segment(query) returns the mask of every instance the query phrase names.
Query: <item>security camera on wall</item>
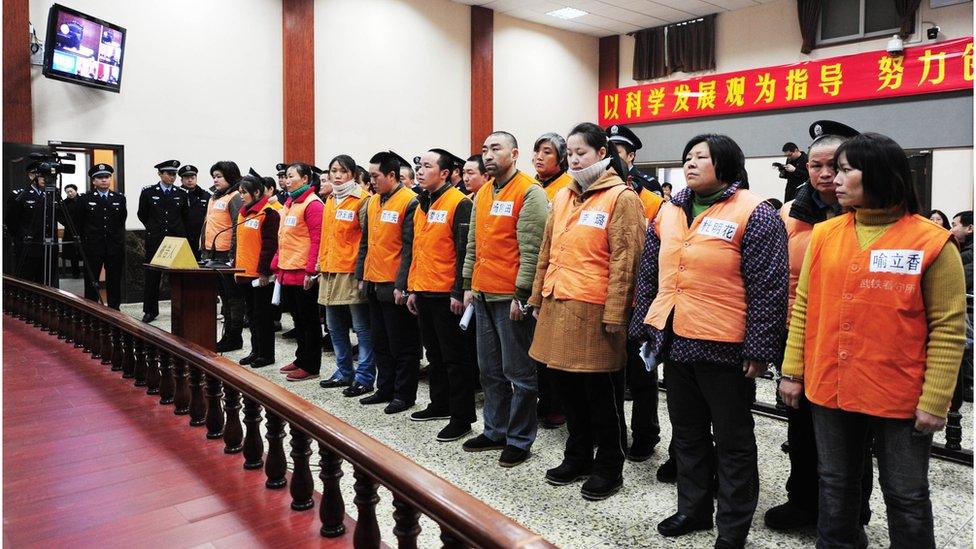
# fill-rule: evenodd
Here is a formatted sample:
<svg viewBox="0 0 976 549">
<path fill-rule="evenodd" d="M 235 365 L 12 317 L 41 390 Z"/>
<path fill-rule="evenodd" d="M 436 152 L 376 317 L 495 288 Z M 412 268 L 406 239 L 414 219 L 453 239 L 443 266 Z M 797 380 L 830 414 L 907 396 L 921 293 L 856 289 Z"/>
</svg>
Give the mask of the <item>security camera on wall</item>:
<svg viewBox="0 0 976 549">
<path fill-rule="evenodd" d="M 892 56 L 900 56 L 904 55 L 904 43 L 901 37 L 896 34 L 888 41 L 886 49 L 888 53 Z"/>
</svg>

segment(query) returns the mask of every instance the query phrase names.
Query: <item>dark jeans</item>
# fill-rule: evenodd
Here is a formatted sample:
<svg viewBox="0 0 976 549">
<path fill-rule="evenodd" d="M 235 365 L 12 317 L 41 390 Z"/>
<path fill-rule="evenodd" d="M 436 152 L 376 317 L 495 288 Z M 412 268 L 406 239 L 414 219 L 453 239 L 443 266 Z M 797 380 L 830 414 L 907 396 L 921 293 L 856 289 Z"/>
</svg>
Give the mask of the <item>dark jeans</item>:
<svg viewBox="0 0 976 549">
<path fill-rule="evenodd" d="M 660 425 L 658 413 L 658 388 L 657 367 L 652 368 L 650 372 L 647 371 L 644 360 L 640 355 L 641 342 L 628 339 L 627 350 L 626 379 L 633 401 L 631 423 L 632 438 L 635 443 L 639 440 L 650 440 L 654 446 L 660 441 Z"/>
<path fill-rule="evenodd" d="M 415 401 L 418 385 L 419 365 L 421 350 L 419 327 L 416 317 L 409 312 L 406 306 L 379 300 L 373 288 L 368 293 L 374 360 L 377 378 L 377 394 L 389 398 L 398 399 L 412 405 Z"/>
<path fill-rule="evenodd" d="M 750 407 L 755 396 L 755 380 L 744 377 L 741 366 L 703 362 L 685 363 L 667 360 L 665 364 L 665 380 L 668 392 L 667 405 L 673 429 L 673 443 L 677 469 L 678 513 L 703 519 L 712 516 L 713 504 L 709 486 L 715 473 L 716 463 L 719 483 L 718 494 L 718 510 L 715 519 L 719 535 L 739 540 L 747 537 L 758 500 L 759 482 L 754 423 Z M 712 460 L 713 437 L 717 460 Z"/>
<path fill-rule="evenodd" d="M 316 282 L 309 290 L 304 290 L 302 286 L 282 285 L 282 299 L 288 299 L 289 309 L 294 319 L 297 346 L 295 364 L 301 369 L 312 374 L 319 374 L 322 360 L 322 330 L 318 310 L 318 286 Z"/>
<path fill-rule="evenodd" d="M 88 264 L 85 270 L 85 298 L 95 301 L 101 300 L 97 290 L 98 284 L 98 278 L 103 267 L 105 271 L 105 278 L 107 303 L 109 307 L 118 310 L 121 303 L 121 289 L 125 258 L 123 254 L 105 255 L 87 254 Z M 95 276 L 95 281 L 91 280 L 90 276 Z"/>
<path fill-rule="evenodd" d="M 801 394 L 799 408 L 788 408 L 788 433 L 790 473 L 786 486 L 789 502 L 815 515 L 819 512 L 819 480 L 817 460 L 817 450 L 811 406 L 806 397 Z M 870 444 L 865 445 L 864 466 L 861 478 L 860 515 L 860 524 L 867 525 L 871 516 L 870 497 L 873 487 L 873 461 L 871 457 Z"/>
<path fill-rule="evenodd" d="M 469 425 L 475 421 L 474 380 L 476 373 L 474 358 L 470 353 L 470 347 L 464 343 L 465 335 L 459 327 L 460 318 L 450 310 L 450 299 L 449 295 L 439 296 L 428 296 L 418 295 L 416 300 L 422 337 L 429 365 L 430 407 L 440 412 L 449 412 L 452 423 Z"/>
<path fill-rule="evenodd" d="M 817 548 L 854 547 L 860 532 L 858 517 L 861 506 L 861 479 L 864 469 L 865 452 L 872 439 L 878 462 L 880 486 L 885 500 L 891 547 L 920 549 L 935 548 L 934 525 L 928 480 L 929 455 L 933 436 L 922 434 L 914 429 L 914 419 L 889 419 L 824 407 L 812 404 L 812 414 L 817 444 L 820 475 L 820 511 L 818 521 Z"/>
<path fill-rule="evenodd" d="M 250 345 L 250 351 L 253 356 L 275 360 L 275 343 L 273 327 L 273 315 L 271 302 L 273 295 L 274 284 L 269 284 L 262 287 L 253 287 L 251 283 L 253 279 L 245 279 L 237 284 L 243 296 L 247 315 L 249 319 Z"/>
<path fill-rule="evenodd" d="M 592 467 L 592 474 L 608 480 L 621 478 L 626 448 L 626 429 L 623 406 L 624 378 L 624 369 L 613 372 L 572 372 L 550 369 L 549 373 L 565 405 L 568 433 L 564 455 L 564 461 L 580 467 Z M 594 442 L 596 446 L 596 454 L 594 459 Z"/>
</svg>

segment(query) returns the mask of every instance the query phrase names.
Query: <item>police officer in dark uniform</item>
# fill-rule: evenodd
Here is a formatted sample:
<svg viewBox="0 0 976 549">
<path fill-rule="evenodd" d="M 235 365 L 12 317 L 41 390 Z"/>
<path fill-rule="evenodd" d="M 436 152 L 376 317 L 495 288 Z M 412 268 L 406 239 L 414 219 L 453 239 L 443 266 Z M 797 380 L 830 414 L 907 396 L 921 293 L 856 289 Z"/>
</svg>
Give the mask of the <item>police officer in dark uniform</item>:
<svg viewBox="0 0 976 549">
<path fill-rule="evenodd" d="M 86 260 L 85 279 L 85 298 L 98 301 L 97 278 L 104 266 L 108 306 L 118 310 L 122 299 L 121 290 L 125 261 L 124 256 L 125 223 L 127 215 L 126 199 L 123 194 L 110 190 L 112 176 L 115 170 L 109 164 L 96 164 L 88 172 L 92 189 L 79 197 L 75 224 L 79 231 Z"/>
<path fill-rule="evenodd" d="M 176 160 L 167 160 L 154 166 L 158 171 L 160 179 L 158 183 L 144 187 L 140 195 L 137 216 L 146 228 L 145 243 L 145 263 L 151 261 L 164 237 L 169 236 L 186 237 L 186 222 L 189 210 L 188 194 L 182 189 L 174 186 L 180 162 Z M 159 315 L 158 300 L 161 271 L 147 268 L 145 272 L 144 303 L 144 311 L 143 322 L 151 322 Z"/>
<path fill-rule="evenodd" d="M 280 204 L 284 205 L 289 195 L 289 194 L 285 186 L 285 181 L 288 164 L 284 163 L 278 163 L 276 166 L 278 185 L 275 196 Z"/>
<path fill-rule="evenodd" d="M 621 158 L 629 169 L 628 174 L 625 180 L 639 192 L 640 186 L 658 195 L 663 196 L 661 187 L 656 177 L 645 174 L 639 170 L 633 165 L 637 150 L 642 149 L 642 142 L 631 129 L 622 125 L 613 125 L 606 129 L 608 140 L 616 145 Z"/>
<path fill-rule="evenodd" d="M 55 193 L 45 192 L 45 186 L 55 182 L 56 175 L 42 172 L 43 165 L 39 161 L 28 164 L 27 173 L 30 185 L 15 196 L 12 201 L 10 211 L 5 213 L 5 221 L 13 236 L 16 245 L 17 275 L 21 278 L 41 284 L 45 283 L 45 255 L 51 274 L 49 282 L 52 287 L 58 287 L 57 265 L 58 259 L 58 236 L 55 230 L 51 242 L 44 244 L 45 231 L 50 232 L 50 214 L 60 223 L 65 223 L 60 196 Z M 54 204 L 49 203 L 53 198 Z"/>
<path fill-rule="evenodd" d="M 189 208 L 186 224 L 186 237 L 197 260 L 200 261 L 200 253 L 199 249 L 200 235 L 206 215 L 208 202 L 212 194 L 198 185 L 197 179 L 198 169 L 192 165 L 184 165 L 179 168 L 178 172 L 181 182 L 181 188 L 188 194 Z"/>
</svg>

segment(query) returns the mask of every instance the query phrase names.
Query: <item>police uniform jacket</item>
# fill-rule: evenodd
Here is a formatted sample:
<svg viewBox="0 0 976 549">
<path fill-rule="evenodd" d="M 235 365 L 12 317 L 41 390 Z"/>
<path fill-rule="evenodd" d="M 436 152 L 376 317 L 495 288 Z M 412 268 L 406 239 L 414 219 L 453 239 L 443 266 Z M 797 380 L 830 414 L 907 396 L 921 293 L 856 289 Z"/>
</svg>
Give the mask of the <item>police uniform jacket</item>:
<svg viewBox="0 0 976 549">
<path fill-rule="evenodd" d="M 44 218 L 44 206 L 46 198 L 44 190 L 32 185 L 15 195 L 12 205 L 12 210 L 7 216 L 6 222 L 15 237 L 15 241 L 22 245 L 27 244 L 26 257 L 38 258 L 43 257 L 42 245 L 45 227 Z M 64 217 L 60 197 L 55 196 L 55 213 L 57 221 L 64 224 Z M 58 242 L 56 231 L 54 235 L 54 242 Z"/>
<path fill-rule="evenodd" d="M 182 189 L 188 194 L 189 208 L 186 223 L 186 230 L 188 239 L 192 242 L 198 239 L 203 226 L 207 211 L 207 205 L 212 194 L 198 185 L 191 190 Z"/>
<path fill-rule="evenodd" d="M 140 197 L 137 216 L 146 228 L 146 234 L 147 250 L 157 246 L 165 236 L 186 237 L 186 222 L 189 211 L 189 198 L 187 192 L 175 185 L 171 187 L 169 192 L 164 192 L 160 182 L 143 188 Z"/>
<path fill-rule="evenodd" d="M 90 191 L 81 195 L 78 200 L 79 204 L 75 221 L 81 235 L 85 253 L 92 256 L 110 256 L 124 253 L 125 223 L 127 215 L 126 200 L 123 194 L 109 190 L 104 197 L 97 191 Z"/>
<path fill-rule="evenodd" d="M 639 170 L 634 165 L 629 170 L 628 175 L 634 183 L 634 187 L 639 191 L 641 186 L 649 191 L 657 194 L 657 195 L 662 196 L 662 188 L 656 177 L 645 174 Z"/>
</svg>

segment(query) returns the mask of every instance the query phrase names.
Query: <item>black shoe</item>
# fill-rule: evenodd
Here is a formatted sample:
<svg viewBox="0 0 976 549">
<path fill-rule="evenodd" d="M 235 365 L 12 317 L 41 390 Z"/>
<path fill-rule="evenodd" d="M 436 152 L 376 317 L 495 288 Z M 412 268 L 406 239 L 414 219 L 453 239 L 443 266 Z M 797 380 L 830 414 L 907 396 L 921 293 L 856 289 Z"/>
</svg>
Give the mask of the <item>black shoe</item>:
<svg viewBox="0 0 976 549">
<path fill-rule="evenodd" d="M 622 477 L 619 476 L 615 479 L 609 480 L 597 475 L 591 475 L 584 483 L 581 488 L 581 494 L 584 499 L 591 501 L 600 501 L 608 498 L 618 492 L 622 486 Z"/>
<path fill-rule="evenodd" d="M 283 329 L 282 325 L 280 321 L 274 321 L 273 324 L 273 331 L 275 332 L 279 332 Z"/>
<path fill-rule="evenodd" d="M 320 381 L 319 385 L 323 388 L 330 388 L 347 387 L 351 384 L 349 380 L 336 379 L 335 378 L 331 379 Z"/>
<path fill-rule="evenodd" d="M 745 540 L 741 540 L 728 537 L 724 536 L 719 536 L 716 540 L 714 546 L 715 549 L 743 549 L 745 546 Z"/>
<path fill-rule="evenodd" d="M 408 403 L 399 399 L 394 399 L 383 409 L 384 413 L 390 415 L 400 413 L 405 411 L 412 407 L 414 403 Z"/>
<path fill-rule="evenodd" d="M 764 516 L 764 521 L 767 527 L 772 530 L 783 531 L 790 531 L 807 528 L 815 527 L 817 523 L 817 513 L 801 507 L 788 500 L 787 502 L 769 509 Z"/>
<path fill-rule="evenodd" d="M 694 531 L 711 529 L 713 525 L 711 517 L 704 519 L 696 519 L 680 513 L 675 514 L 663 520 L 657 525 L 657 529 L 660 534 L 666 537 L 677 537 Z"/>
<path fill-rule="evenodd" d="M 243 344 L 242 340 L 230 340 L 222 339 L 217 342 L 215 350 L 219 353 L 223 353 L 228 352 L 239 350 L 243 348 Z"/>
<path fill-rule="evenodd" d="M 467 435 L 472 432 L 470 424 L 458 423 L 451 422 L 437 433 L 436 440 L 442 442 L 448 442 L 457 440 Z"/>
<path fill-rule="evenodd" d="M 462 450 L 469 452 L 476 452 L 505 449 L 506 445 L 504 441 L 494 441 L 483 434 L 481 434 L 476 437 L 470 439 L 464 442 L 462 446 Z"/>
<path fill-rule="evenodd" d="M 360 399 L 359 402 L 364 405 L 368 405 L 388 403 L 394 400 L 392 396 L 383 395 L 378 393 L 376 393 L 367 397 Z"/>
<path fill-rule="evenodd" d="M 499 465 L 508 468 L 516 466 L 525 462 L 529 456 L 529 450 L 524 450 L 511 445 L 506 445 L 499 459 Z"/>
<path fill-rule="evenodd" d="M 675 460 L 670 456 L 657 470 L 656 477 L 659 482 L 666 483 L 675 483 L 677 475 Z"/>
<path fill-rule="evenodd" d="M 429 377 L 429 364 L 425 364 L 421 366 L 420 367 L 418 371 L 418 379 L 425 379 Z"/>
<path fill-rule="evenodd" d="M 297 333 L 296 329 L 293 328 L 281 334 L 281 337 L 287 339 L 293 339 L 297 337 Z"/>
<path fill-rule="evenodd" d="M 626 459 L 633 462 L 643 462 L 648 460 L 653 454 L 656 443 L 653 439 L 638 439 L 636 437 L 626 453 Z"/>
<path fill-rule="evenodd" d="M 275 363 L 275 358 L 260 357 L 256 357 L 250 362 L 250 367 L 254 369 L 260 368 L 271 365 Z"/>
<path fill-rule="evenodd" d="M 356 382 L 354 382 L 342 391 L 343 396 L 348 397 L 354 397 L 363 395 L 373 391 L 373 387 L 360 384 Z"/>
<path fill-rule="evenodd" d="M 252 352 L 238 361 L 239 364 L 243 365 L 247 365 L 253 362 L 253 360 L 258 357 Z"/>
<path fill-rule="evenodd" d="M 158 317 L 158 313 L 153 314 L 151 313 L 145 313 L 143 317 L 142 318 L 142 322 L 146 323 L 150 323 Z"/>
<path fill-rule="evenodd" d="M 632 393 L 630 389 L 630 387 L 625 387 L 624 396 L 624 400 L 627 401 L 632 401 L 633 399 Z"/>
<path fill-rule="evenodd" d="M 556 411 L 551 411 L 543 416 L 540 422 L 540 426 L 545 429 L 557 429 L 566 423 L 566 418 L 563 413 Z"/>
<path fill-rule="evenodd" d="M 564 486 L 588 478 L 592 467 L 582 467 L 565 461 L 557 467 L 546 470 L 545 478 L 546 482 L 554 486 Z"/>
<path fill-rule="evenodd" d="M 424 409 L 410 414 L 409 418 L 410 420 L 419 422 L 424 421 L 439 420 L 450 419 L 450 412 L 440 412 L 433 409 L 429 405 Z"/>
</svg>

